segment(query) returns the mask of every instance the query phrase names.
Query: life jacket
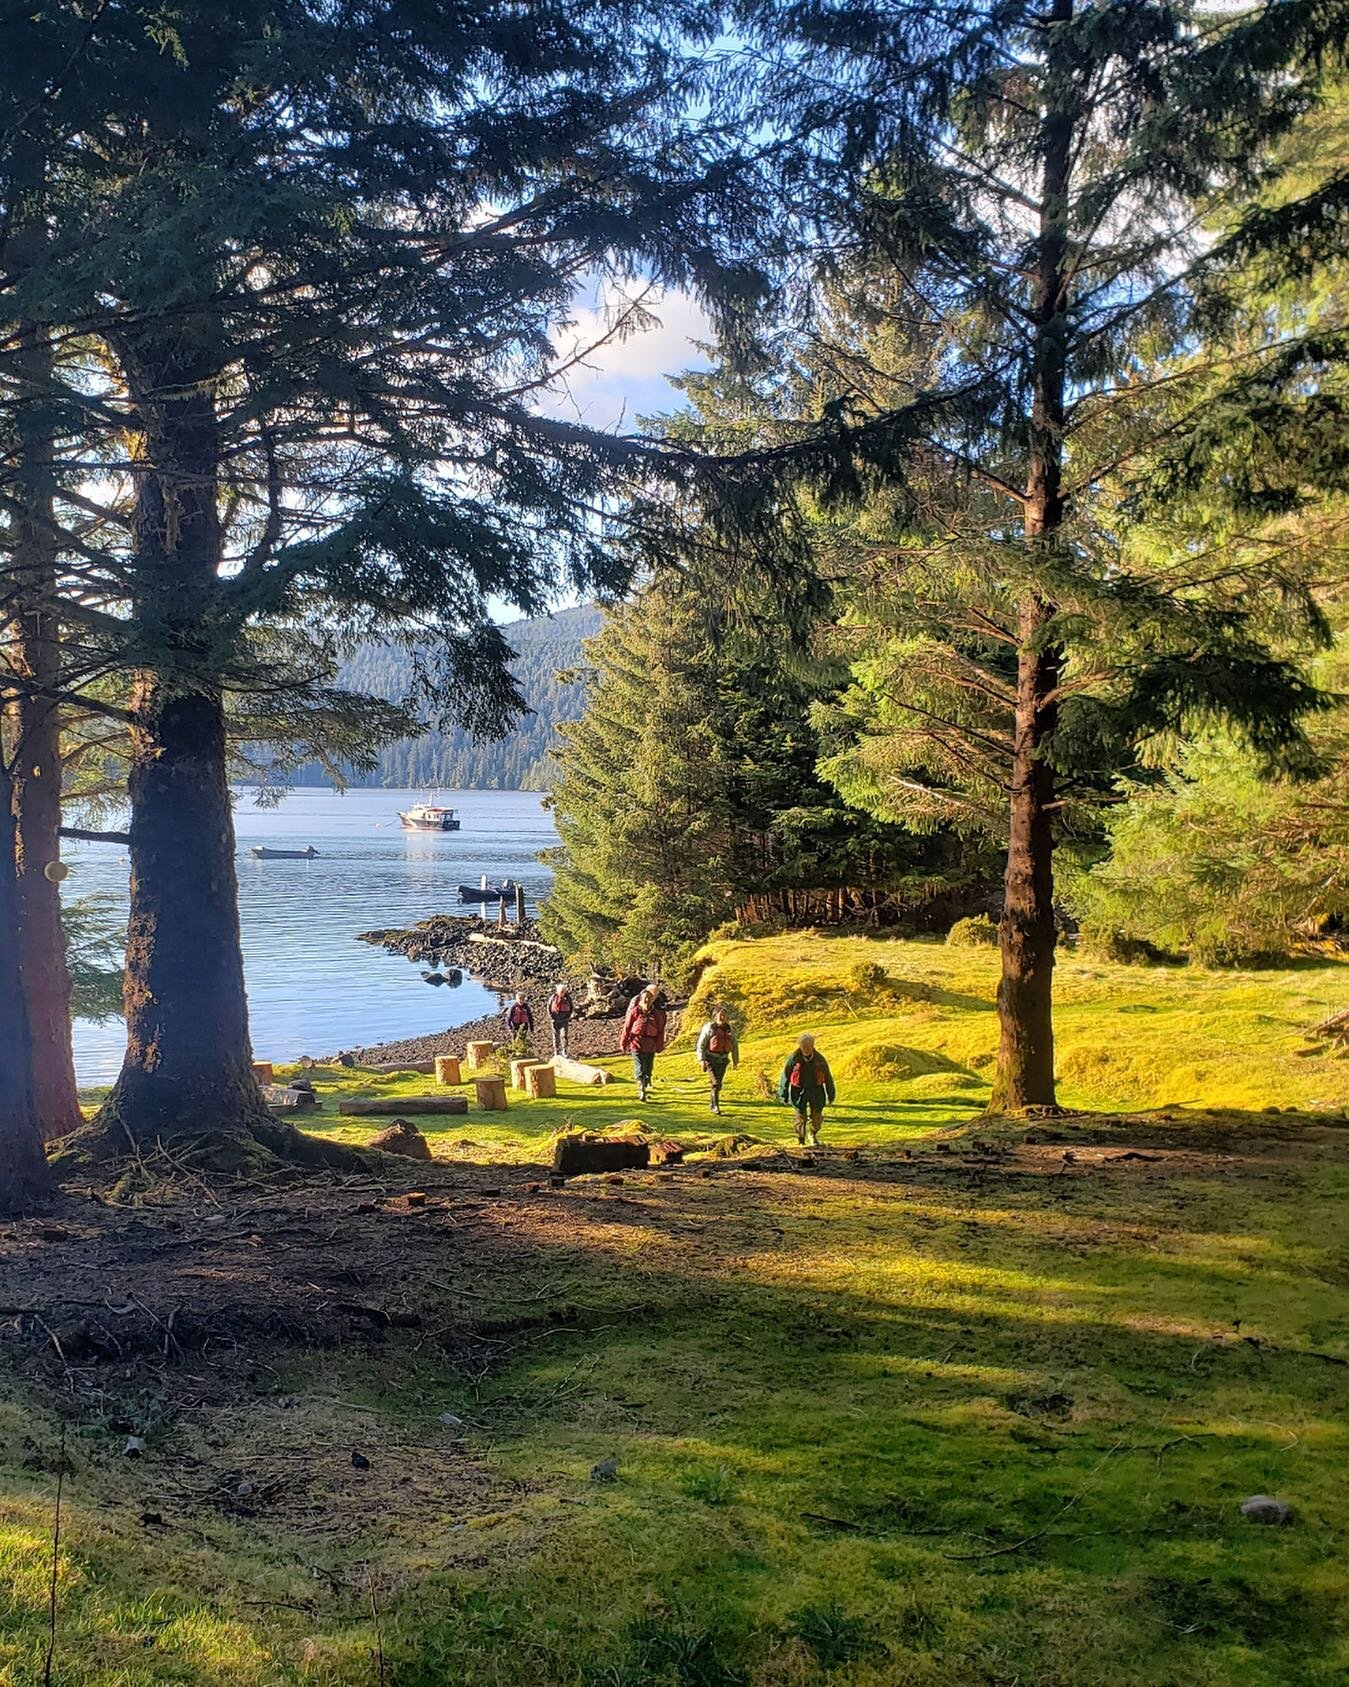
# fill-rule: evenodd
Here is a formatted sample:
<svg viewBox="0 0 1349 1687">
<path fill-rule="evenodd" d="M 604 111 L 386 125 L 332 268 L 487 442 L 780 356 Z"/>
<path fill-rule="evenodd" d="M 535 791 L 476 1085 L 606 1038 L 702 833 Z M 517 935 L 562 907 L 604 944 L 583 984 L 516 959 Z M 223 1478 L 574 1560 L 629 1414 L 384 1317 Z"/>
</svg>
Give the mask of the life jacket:
<svg viewBox="0 0 1349 1687">
<path fill-rule="evenodd" d="M 549 1014 L 556 1016 L 569 1015 L 574 1011 L 572 999 L 567 991 L 561 989 L 552 998 L 549 1004 Z"/>
<path fill-rule="evenodd" d="M 719 1056 L 730 1055 L 734 1046 L 734 1037 L 730 1026 L 721 1026 L 714 1023 L 706 1045 L 708 1053 Z"/>
<path fill-rule="evenodd" d="M 528 1026 L 530 1018 L 530 1011 L 527 1004 L 513 1003 L 507 1015 L 507 1020 L 509 1025 L 516 1028 Z"/>
<path fill-rule="evenodd" d="M 799 1090 L 809 1087 L 824 1089 L 826 1082 L 826 1068 L 821 1058 L 817 1054 L 807 1063 L 803 1058 L 798 1056 L 793 1065 L 789 1080 L 789 1087 Z"/>
</svg>

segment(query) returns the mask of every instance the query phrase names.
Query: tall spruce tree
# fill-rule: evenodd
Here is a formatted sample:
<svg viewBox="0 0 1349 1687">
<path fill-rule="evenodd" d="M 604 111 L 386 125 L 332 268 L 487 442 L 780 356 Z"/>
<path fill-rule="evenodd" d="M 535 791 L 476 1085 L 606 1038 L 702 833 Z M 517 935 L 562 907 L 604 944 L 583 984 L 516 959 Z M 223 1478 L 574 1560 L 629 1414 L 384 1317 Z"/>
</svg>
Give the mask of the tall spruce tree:
<svg viewBox="0 0 1349 1687">
<path fill-rule="evenodd" d="M 947 837 L 922 839 L 847 808 L 814 770 L 820 747 L 810 719 L 814 701 L 829 690 L 828 676 L 808 676 L 791 657 L 788 634 L 763 602 L 748 628 L 729 626 L 722 612 L 722 583 L 701 579 L 696 570 L 689 577 L 661 577 L 607 617 L 604 628 L 586 644 L 588 690 L 584 715 L 561 728 L 552 805 L 561 841 L 551 857 L 555 878 L 541 918 L 547 934 L 570 958 L 640 971 L 654 963 L 676 981 L 711 929 L 733 917 L 812 922 L 885 913 L 921 921 L 935 905 L 957 913 L 971 887 Z"/>
<path fill-rule="evenodd" d="M 1108 770 L 1128 746 L 1197 718 L 1231 719 L 1268 758 L 1297 757 L 1313 689 L 1266 644 L 1254 612 L 1275 595 L 1307 615 L 1300 581 L 1263 570 L 1257 555 L 1183 556 L 1161 570 L 1128 549 L 1129 477 L 1167 435 L 1198 474 L 1212 448 L 1215 416 L 1257 432 L 1259 416 L 1304 412 L 1320 366 L 1345 348 L 1291 329 L 1231 359 L 1216 410 L 1212 374 L 1228 348 L 1210 345 L 1208 379 L 1191 383 L 1189 410 L 1147 368 L 1160 352 L 1196 344 L 1207 287 L 1237 249 L 1288 253 L 1307 240 L 1334 240 L 1343 183 L 1263 216 L 1254 193 L 1279 166 L 1277 144 L 1316 97 L 1324 66 L 1344 48 L 1345 8 L 1306 0 L 1275 0 L 1240 14 L 1149 1 L 981 5 L 953 11 L 911 3 L 838 6 L 808 3 L 745 7 L 762 97 L 751 115 L 779 136 L 797 249 L 817 252 L 797 330 L 808 343 L 830 331 L 814 308 L 821 273 L 879 276 L 884 312 L 906 341 L 905 357 L 878 370 L 841 343 L 813 478 L 825 495 L 865 491 L 890 500 L 888 524 L 864 548 L 869 585 L 889 592 L 909 651 L 892 671 L 872 670 L 910 742 L 925 733 L 927 755 L 1006 795 L 1008 846 L 1001 927 L 1000 1048 L 994 1108 L 1053 1107 L 1054 843 L 1067 780 Z M 808 445 L 761 456 L 757 479 L 735 478 L 719 520 L 734 536 L 758 521 L 779 539 L 792 464 L 812 461 Z M 1258 452 L 1240 469 L 1257 499 L 1275 453 Z"/>
<path fill-rule="evenodd" d="M 558 370 L 551 338 L 581 286 L 636 270 L 731 303 L 753 287 L 735 259 L 747 223 L 735 168 L 706 141 L 684 43 L 713 22 L 699 7 L 636 3 L 438 8 L 380 0 L 338 10 L 300 0 L 251 0 L 239 5 L 57 7 L 82 28 L 41 109 L 76 98 L 78 116 L 49 163 L 62 191 L 53 239 L 20 279 L 59 327 L 92 345 L 69 432 L 109 506 L 127 488 L 126 523 L 74 552 L 63 619 L 136 675 L 129 699 L 132 885 L 127 964 L 128 1056 L 100 1123 L 117 1140 L 241 1130 L 277 1142 L 250 1073 L 226 764 L 225 693 L 268 690 L 278 671 L 247 637 L 257 622 L 292 626 L 301 649 L 311 620 L 417 643 L 423 690 L 449 719 L 493 730 L 519 705 L 489 599 L 537 612 L 555 585 L 612 591 L 625 578 L 598 511 L 641 465 L 640 454 L 610 438 L 541 417 L 531 402 Z M 21 99 L 8 102 L 20 129 L 32 118 Z M 116 90 L 96 111 L 89 88 Z"/>
</svg>

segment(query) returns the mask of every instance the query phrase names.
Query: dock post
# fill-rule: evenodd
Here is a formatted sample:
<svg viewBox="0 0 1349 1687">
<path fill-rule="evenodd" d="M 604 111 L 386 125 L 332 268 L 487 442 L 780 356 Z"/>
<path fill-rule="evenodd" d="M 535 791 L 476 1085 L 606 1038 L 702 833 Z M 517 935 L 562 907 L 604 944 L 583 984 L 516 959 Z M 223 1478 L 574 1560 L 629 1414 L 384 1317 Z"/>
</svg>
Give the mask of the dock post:
<svg viewBox="0 0 1349 1687">
<path fill-rule="evenodd" d="M 515 917 L 517 926 L 523 926 L 526 917 L 525 902 L 525 891 L 522 884 L 517 883 L 515 890 Z"/>
</svg>

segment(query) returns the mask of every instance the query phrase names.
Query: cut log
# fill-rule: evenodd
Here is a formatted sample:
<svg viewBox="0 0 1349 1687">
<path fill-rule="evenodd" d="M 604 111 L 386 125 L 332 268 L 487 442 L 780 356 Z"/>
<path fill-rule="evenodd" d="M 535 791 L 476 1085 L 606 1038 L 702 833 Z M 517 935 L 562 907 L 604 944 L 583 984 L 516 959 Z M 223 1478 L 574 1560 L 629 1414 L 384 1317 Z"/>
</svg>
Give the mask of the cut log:
<svg viewBox="0 0 1349 1687">
<path fill-rule="evenodd" d="M 581 1085 L 592 1086 L 606 1085 L 612 1081 L 612 1074 L 600 1067 L 574 1060 L 564 1056 L 556 1056 L 551 1063 L 556 1076 Z"/>
<path fill-rule="evenodd" d="M 400 1061 L 372 1063 L 368 1065 L 363 1065 L 361 1069 L 382 1073 L 409 1072 L 421 1075 L 432 1075 L 435 1070 L 435 1059 L 427 1059 L 418 1061 Z"/>
<path fill-rule="evenodd" d="M 299 1110 L 317 1105 L 316 1099 L 311 1093 L 290 1089 L 284 1086 L 266 1085 L 262 1087 L 263 1098 L 268 1109 L 274 1112 L 286 1112 Z"/>
<path fill-rule="evenodd" d="M 460 1057 L 451 1055 L 435 1056 L 434 1073 L 438 1084 L 449 1086 L 459 1085 L 462 1081 Z"/>
<path fill-rule="evenodd" d="M 561 953 L 555 946 L 516 937 L 502 937 L 493 933 L 475 931 L 468 934 L 469 943 L 491 945 L 510 949 L 533 950 L 561 959 Z"/>
<path fill-rule="evenodd" d="M 470 1070 L 480 1069 L 492 1064 L 495 1058 L 495 1045 L 489 1041 L 470 1041 L 466 1047 L 466 1064 Z"/>
<path fill-rule="evenodd" d="M 553 1175 L 562 1177 L 645 1168 L 650 1164 L 650 1145 L 640 1137 L 602 1137 L 589 1133 L 572 1133 L 559 1138 L 554 1146 Z"/>
<path fill-rule="evenodd" d="M 274 1081 L 274 1063 L 267 1061 L 253 1061 L 252 1066 L 252 1072 L 260 1086 L 271 1086 Z"/>
<path fill-rule="evenodd" d="M 482 1110 L 506 1110 L 508 1106 L 505 1078 L 500 1077 L 488 1077 L 475 1080 L 475 1085 L 478 1107 Z"/>
<path fill-rule="evenodd" d="M 510 1059 L 510 1078 L 511 1086 L 518 1091 L 523 1091 L 526 1086 L 526 1074 L 528 1069 L 541 1063 L 534 1057 L 520 1057 Z"/>
<path fill-rule="evenodd" d="M 412 1159 L 428 1161 L 433 1157 L 426 1139 L 418 1129 L 405 1119 L 398 1119 L 370 1140 L 368 1147 Z"/>
<path fill-rule="evenodd" d="M 655 1165 L 667 1165 L 681 1162 L 686 1152 L 684 1145 L 672 1139 L 664 1139 L 650 1143 L 651 1163 Z"/>
<path fill-rule="evenodd" d="M 431 1094 L 399 1098 L 384 1097 L 344 1099 L 340 1101 L 338 1110 L 341 1115 L 356 1117 L 396 1117 L 402 1114 L 423 1115 L 465 1114 L 468 1110 L 467 1098 L 459 1095 L 449 1096 Z"/>
<path fill-rule="evenodd" d="M 531 1099 L 541 1099 L 556 1097 L 556 1078 L 553 1068 L 544 1062 L 527 1067 L 524 1074 L 526 1092 Z"/>
</svg>

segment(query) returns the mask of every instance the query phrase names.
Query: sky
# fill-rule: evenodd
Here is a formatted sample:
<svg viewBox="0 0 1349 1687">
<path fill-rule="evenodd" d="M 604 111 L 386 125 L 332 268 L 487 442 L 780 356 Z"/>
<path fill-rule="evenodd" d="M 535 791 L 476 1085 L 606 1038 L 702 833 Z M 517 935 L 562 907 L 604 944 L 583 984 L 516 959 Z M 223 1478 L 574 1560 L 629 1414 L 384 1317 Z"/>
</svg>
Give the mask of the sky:
<svg viewBox="0 0 1349 1687">
<path fill-rule="evenodd" d="M 658 325 L 601 346 L 538 403 L 545 413 L 607 431 L 632 432 L 640 418 L 680 407 L 684 400 L 665 377 L 693 367 L 706 367 L 706 359 L 693 342 L 712 338 L 708 322 L 697 302 L 684 292 L 653 289 L 641 295 L 644 308 L 659 319 Z M 613 290 L 599 300 L 579 307 L 572 330 L 559 337 L 558 348 L 564 359 L 597 343 L 627 298 L 638 296 L 635 288 L 625 295 Z"/>
</svg>

